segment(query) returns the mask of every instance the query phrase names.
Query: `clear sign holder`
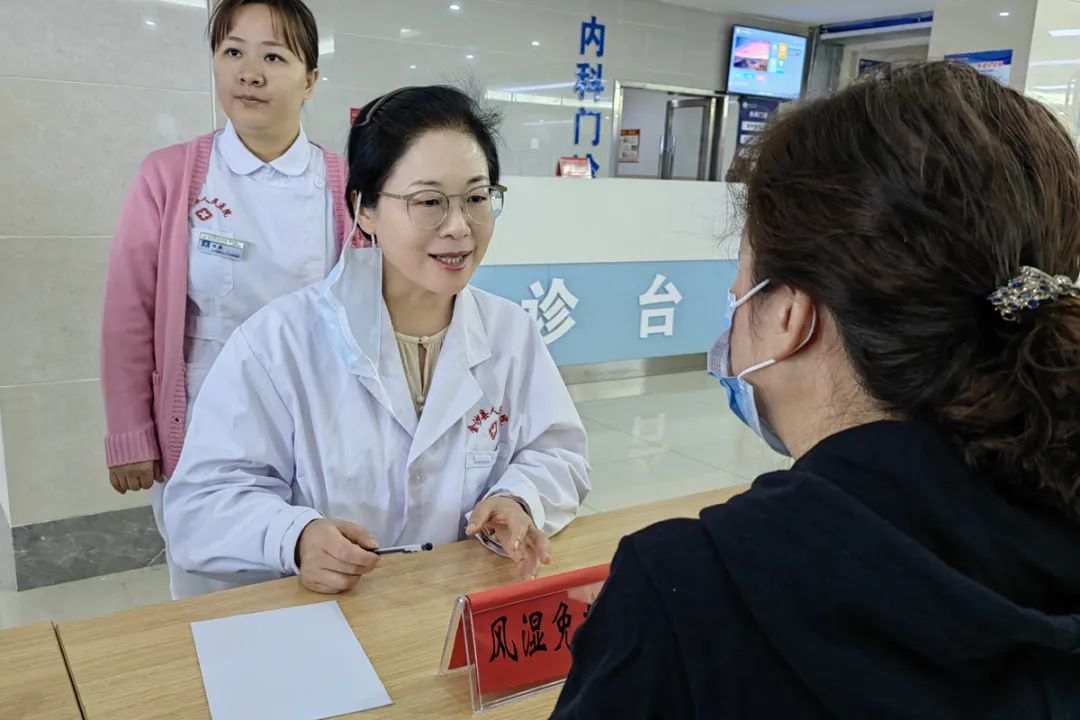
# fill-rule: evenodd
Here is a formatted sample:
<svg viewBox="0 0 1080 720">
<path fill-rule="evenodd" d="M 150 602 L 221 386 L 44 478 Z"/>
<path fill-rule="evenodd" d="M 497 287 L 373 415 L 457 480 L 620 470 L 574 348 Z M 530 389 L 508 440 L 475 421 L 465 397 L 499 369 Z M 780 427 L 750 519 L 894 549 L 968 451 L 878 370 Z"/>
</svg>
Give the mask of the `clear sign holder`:
<svg viewBox="0 0 1080 720">
<path fill-rule="evenodd" d="M 461 671 L 468 674 L 471 700 L 474 713 L 538 694 L 564 684 L 571 662 L 570 641 L 602 588 L 609 572 L 609 565 L 603 565 L 462 596 L 455 601 L 439 670 L 440 677 Z"/>
</svg>

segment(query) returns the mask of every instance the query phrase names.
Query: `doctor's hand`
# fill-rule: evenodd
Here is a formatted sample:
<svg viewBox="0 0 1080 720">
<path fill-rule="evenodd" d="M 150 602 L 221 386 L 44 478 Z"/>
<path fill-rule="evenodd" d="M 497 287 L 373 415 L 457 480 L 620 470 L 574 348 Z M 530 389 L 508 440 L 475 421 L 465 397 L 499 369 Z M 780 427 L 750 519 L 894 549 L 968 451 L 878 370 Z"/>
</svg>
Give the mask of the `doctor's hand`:
<svg viewBox="0 0 1080 720">
<path fill-rule="evenodd" d="M 363 575 L 382 565 L 380 557 L 368 551 L 378 549 L 378 544 L 369 532 L 350 522 L 333 519 L 319 519 L 309 523 L 302 532 L 297 543 L 296 558 L 300 571 L 300 580 L 303 586 L 313 591 L 326 594 L 335 594 L 350 590 Z"/>
<path fill-rule="evenodd" d="M 118 493 L 124 494 L 128 491 L 148 490 L 152 487 L 154 482 L 164 482 L 159 462 L 155 460 L 115 466 L 109 468 L 109 479 L 112 486 Z"/>
<path fill-rule="evenodd" d="M 466 535 L 474 536 L 482 532 L 494 536 L 501 547 L 516 564 L 519 576 L 523 580 L 533 579 L 539 575 L 542 566 L 550 563 L 549 541 L 542 531 L 535 526 L 531 517 L 515 499 L 505 496 L 492 496 L 479 503 L 475 508 L 466 529 Z"/>
</svg>

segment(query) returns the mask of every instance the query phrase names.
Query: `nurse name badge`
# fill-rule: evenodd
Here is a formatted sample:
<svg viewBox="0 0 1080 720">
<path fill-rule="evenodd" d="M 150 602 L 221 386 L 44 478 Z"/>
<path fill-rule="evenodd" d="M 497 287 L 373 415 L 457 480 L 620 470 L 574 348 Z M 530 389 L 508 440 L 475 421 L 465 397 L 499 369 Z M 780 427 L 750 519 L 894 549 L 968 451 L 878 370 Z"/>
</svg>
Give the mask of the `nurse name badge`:
<svg viewBox="0 0 1080 720">
<path fill-rule="evenodd" d="M 232 260 L 239 260 L 244 256 L 245 242 L 228 237 L 218 233 L 204 231 L 199 233 L 197 244 L 197 249 L 202 252 L 226 258 Z"/>
</svg>

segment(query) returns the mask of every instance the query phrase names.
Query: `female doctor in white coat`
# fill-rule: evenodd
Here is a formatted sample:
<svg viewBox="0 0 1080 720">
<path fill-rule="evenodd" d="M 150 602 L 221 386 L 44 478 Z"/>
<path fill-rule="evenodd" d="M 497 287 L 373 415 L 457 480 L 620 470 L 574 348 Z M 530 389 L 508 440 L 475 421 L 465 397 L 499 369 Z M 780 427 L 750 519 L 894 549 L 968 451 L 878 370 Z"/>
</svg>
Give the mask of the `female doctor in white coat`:
<svg viewBox="0 0 1080 720">
<path fill-rule="evenodd" d="M 348 196 L 359 231 L 326 281 L 275 301 L 241 325 L 225 346 L 200 395 L 178 469 L 166 489 L 165 518 L 175 561 L 188 571 L 234 585 L 298 574 L 305 587 L 327 593 L 346 591 L 379 563 L 372 550 L 389 545 L 454 542 L 473 534 L 514 561 L 522 578 L 532 577 L 550 560 L 547 537 L 568 525 L 589 489 L 585 432 L 577 412 L 532 319 L 514 304 L 467 285 L 488 247 L 504 197 L 494 136 L 495 118 L 480 111 L 466 95 L 449 87 L 400 88 L 363 109 L 350 133 Z"/>
</svg>

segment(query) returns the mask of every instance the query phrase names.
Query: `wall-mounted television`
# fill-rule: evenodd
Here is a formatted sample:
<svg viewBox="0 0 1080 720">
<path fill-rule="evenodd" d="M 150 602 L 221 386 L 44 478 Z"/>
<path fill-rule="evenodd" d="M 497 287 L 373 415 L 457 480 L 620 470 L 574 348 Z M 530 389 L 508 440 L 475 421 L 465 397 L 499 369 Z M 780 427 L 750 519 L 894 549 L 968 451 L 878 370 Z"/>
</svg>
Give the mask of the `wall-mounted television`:
<svg viewBox="0 0 1080 720">
<path fill-rule="evenodd" d="M 798 98 L 802 95 L 804 73 L 807 51 L 807 37 L 800 36 L 737 25 L 732 30 L 731 54 L 728 72 L 727 93 L 789 100 Z"/>
</svg>

